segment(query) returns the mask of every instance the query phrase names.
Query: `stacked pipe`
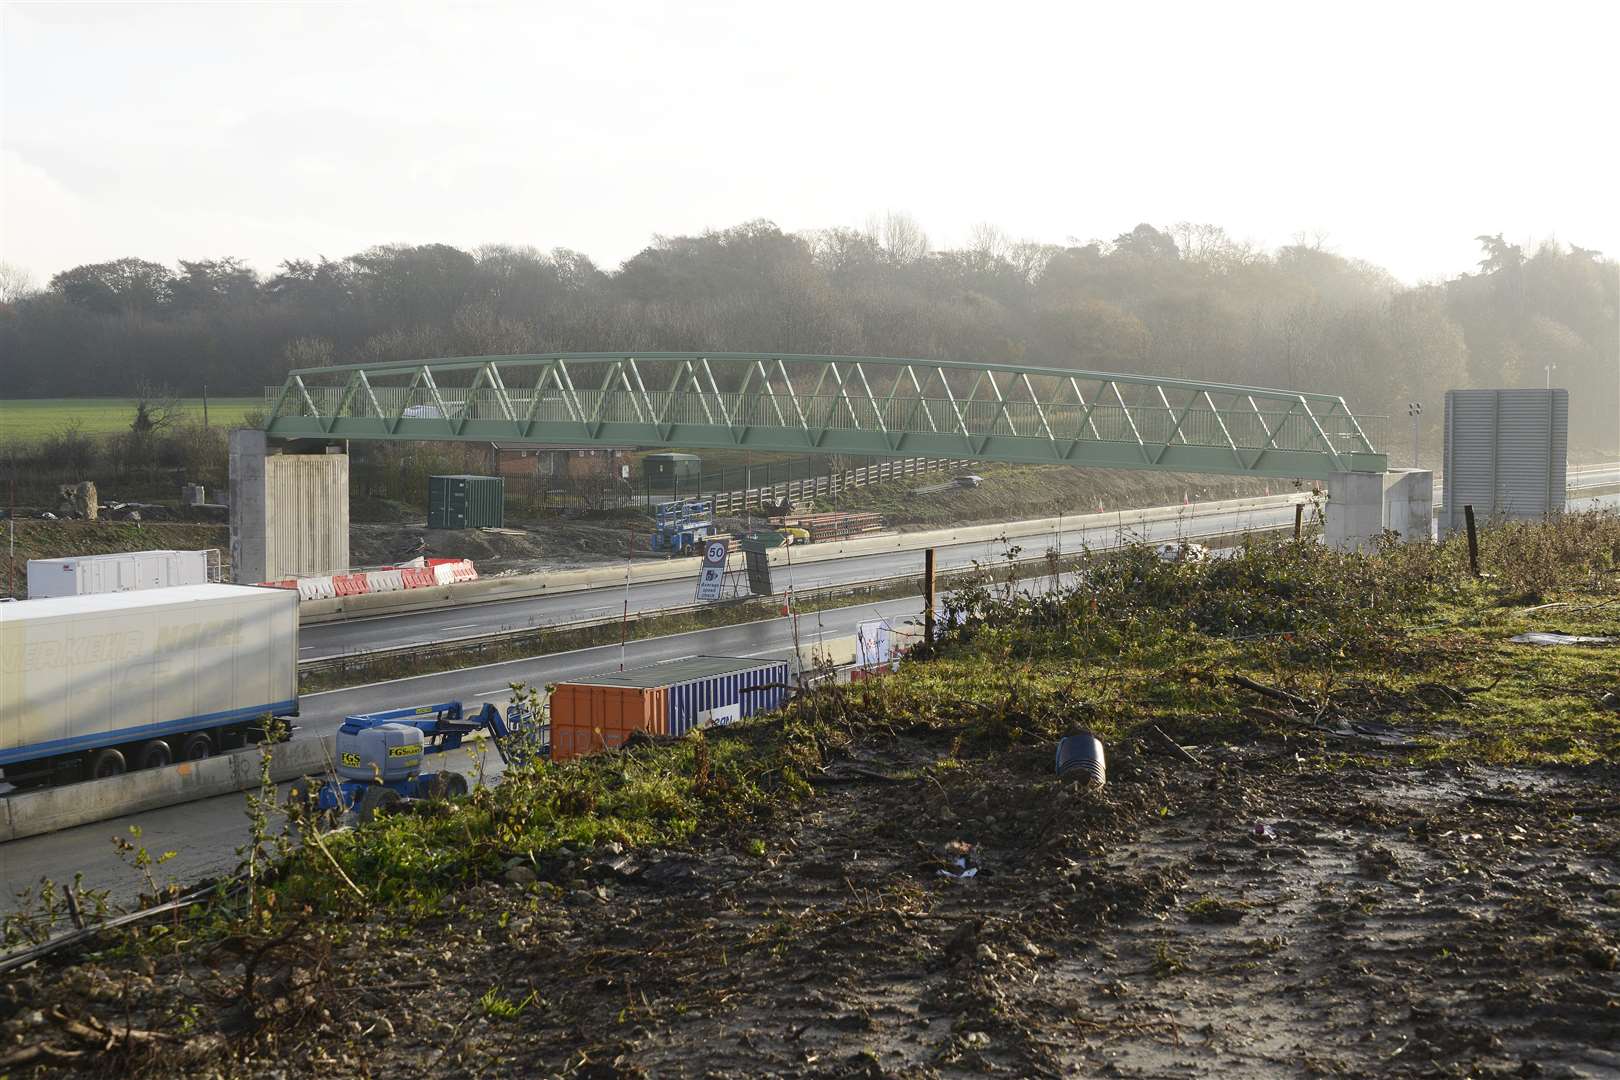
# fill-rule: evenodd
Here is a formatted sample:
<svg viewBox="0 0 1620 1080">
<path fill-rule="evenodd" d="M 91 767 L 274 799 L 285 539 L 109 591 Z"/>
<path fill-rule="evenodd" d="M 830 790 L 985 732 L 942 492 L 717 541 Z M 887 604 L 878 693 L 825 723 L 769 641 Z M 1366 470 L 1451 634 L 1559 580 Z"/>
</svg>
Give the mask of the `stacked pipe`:
<svg viewBox="0 0 1620 1080">
<path fill-rule="evenodd" d="M 774 528 L 794 527 L 805 529 L 811 542 L 845 539 L 880 532 L 884 527 L 882 515 L 874 512 L 826 512 L 775 516 L 769 520 Z"/>
</svg>

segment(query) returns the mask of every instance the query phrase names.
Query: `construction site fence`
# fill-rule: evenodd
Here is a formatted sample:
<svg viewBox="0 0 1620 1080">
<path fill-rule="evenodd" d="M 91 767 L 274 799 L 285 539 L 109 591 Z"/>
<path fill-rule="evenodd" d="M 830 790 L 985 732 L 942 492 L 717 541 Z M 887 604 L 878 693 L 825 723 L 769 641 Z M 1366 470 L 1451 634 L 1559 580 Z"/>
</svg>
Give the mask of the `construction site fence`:
<svg viewBox="0 0 1620 1080">
<path fill-rule="evenodd" d="M 920 477 L 930 473 L 948 473 L 966 470 L 974 466 L 970 460 L 920 457 L 901 459 L 883 459 L 861 467 L 799 479 L 722 492 L 704 493 L 699 497 L 714 500 L 714 513 L 722 515 L 761 509 L 768 504 L 779 505 L 784 501 L 797 504 L 822 496 L 832 497 L 844 490 L 872 484 Z"/>
</svg>

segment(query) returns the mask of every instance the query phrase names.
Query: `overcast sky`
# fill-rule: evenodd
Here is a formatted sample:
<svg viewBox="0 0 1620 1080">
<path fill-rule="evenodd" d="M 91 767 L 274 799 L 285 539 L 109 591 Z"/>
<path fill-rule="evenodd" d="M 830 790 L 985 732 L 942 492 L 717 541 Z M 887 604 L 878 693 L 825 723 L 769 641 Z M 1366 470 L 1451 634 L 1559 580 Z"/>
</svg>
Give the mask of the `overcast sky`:
<svg viewBox="0 0 1620 1080">
<path fill-rule="evenodd" d="M 939 247 L 961 244 L 978 221 L 1042 242 L 1111 237 L 1139 223 L 1211 222 L 1268 247 L 1305 232 L 1413 281 L 1473 268 L 1477 234 L 1503 232 L 1518 242 L 1551 235 L 1620 256 L 1614 51 L 1620 28 L 1615 3 L 1003 3 L 614 3 L 429 4 L 4 5 L 1 258 L 46 279 L 68 266 L 132 254 L 163 261 L 238 254 L 265 272 L 287 257 L 343 256 L 381 242 L 514 243 L 575 248 L 612 267 L 661 234 L 690 233 L 765 217 L 790 230 L 863 223 L 887 209 L 912 213 Z"/>
</svg>

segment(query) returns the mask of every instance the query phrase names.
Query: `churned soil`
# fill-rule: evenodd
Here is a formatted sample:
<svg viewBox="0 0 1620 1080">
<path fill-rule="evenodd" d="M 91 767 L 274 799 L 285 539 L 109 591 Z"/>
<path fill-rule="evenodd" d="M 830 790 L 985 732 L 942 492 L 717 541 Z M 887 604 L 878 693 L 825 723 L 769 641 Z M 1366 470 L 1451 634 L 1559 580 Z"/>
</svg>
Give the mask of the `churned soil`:
<svg viewBox="0 0 1620 1080">
<path fill-rule="evenodd" d="M 575 521 L 560 521 L 538 526 L 501 529 L 438 530 L 418 524 L 352 523 L 350 529 L 351 562 L 358 566 L 381 565 L 404 561 L 417 556 L 472 559 L 482 575 L 570 569 L 624 560 L 628 533 L 623 525 Z M 639 542 L 645 544 L 644 527 Z"/>
<path fill-rule="evenodd" d="M 1612 765 L 1579 770 L 1413 769 L 1385 750 L 1341 757 L 1312 738 L 1196 748 L 1191 762 L 1167 744 L 1113 747 L 1108 786 L 1100 790 L 1053 777 L 1050 747 L 960 757 L 944 739 L 923 732 L 870 741 L 815 779 L 817 794 L 753 834 L 679 851 L 600 848 L 520 861 L 411 926 L 380 915 L 342 935 L 300 932 L 252 956 L 223 944 L 31 970 L 0 989 L 0 1072 L 35 1046 L 51 1048 L 10 1072 L 189 1076 L 945 1077 L 966 1075 L 1168 1077 L 1326 1076 L 1569 1077 L 1620 1075 L 1620 805 Z"/>
</svg>

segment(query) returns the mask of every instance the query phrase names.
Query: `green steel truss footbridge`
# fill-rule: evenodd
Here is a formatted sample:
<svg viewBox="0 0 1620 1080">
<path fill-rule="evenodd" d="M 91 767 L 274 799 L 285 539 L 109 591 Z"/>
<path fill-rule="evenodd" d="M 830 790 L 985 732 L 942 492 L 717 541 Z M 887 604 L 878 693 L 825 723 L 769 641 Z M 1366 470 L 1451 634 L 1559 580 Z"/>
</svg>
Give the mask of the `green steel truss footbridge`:
<svg viewBox="0 0 1620 1080">
<path fill-rule="evenodd" d="M 760 451 L 895 456 L 948 456 L 980 460 L 1323 479 L 1338 472 L 1383 472 L 1388 462 L 1368 438 L 1367 425 L 1336 396 L 1176 379 L 1013 365 L 838 356 L 664 352 L 628 354 L 575 353 L 451 358 L 293 370 L 268 396 L 267 434 L 278 439 L 457 440 L 581 447 L 752 448 Z"/>
</svg>

